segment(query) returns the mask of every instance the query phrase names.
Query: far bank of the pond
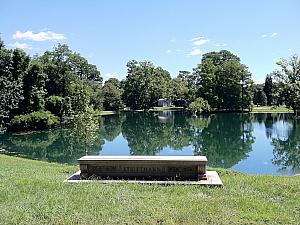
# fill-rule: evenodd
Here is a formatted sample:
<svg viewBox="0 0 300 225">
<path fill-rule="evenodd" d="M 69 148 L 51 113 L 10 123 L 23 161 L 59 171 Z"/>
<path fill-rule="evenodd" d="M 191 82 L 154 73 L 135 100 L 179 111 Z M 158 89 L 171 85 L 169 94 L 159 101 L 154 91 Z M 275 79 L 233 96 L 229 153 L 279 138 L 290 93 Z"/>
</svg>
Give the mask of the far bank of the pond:
<svg viewBox="0 0 300 225">
<path fill-rule="evenodd" d="M 78 169 L 78 167 L 37 161 L 2 155 L 0 153 L 0 199 L 1 223 L 6 224 L 116 224 L 124 223 L 133 224 L 243 224 L 297 224 L 300 220 L 299 207 L 300 197 L 299 192 L 300 176 L 287 177 L 279 176 L 261 176 L 247 175 L 228 170 L 218 170 L 224 184 L 224 188 L 214 188 L 187 186 L 169 186 L 126 184 L 111 185 L 97 184 L 72 185 L 63 183 L 64 179 Z"/>
<path fill-rule="evenodd" d="M 270 106 L 254 106 L 252 110 L 249 112 L 248 110 L 247 113 L 293 113 L 293 110 L 290 109 L 285 107 L 285 106 L 274 107 Z M 154 107 L 146 111 L 153 112 L 173 111 L 183 111 L 185 110 L 184 107 Z M 146 112 L 144 111 L 146 110 L 131 110 L 127 109 L 129 110 L 111 111 L 100 111 L 99 110 L 98 115 L 102 116 L 107 115 L 112 115 L 117 114 L 121 112 Z M 210 113 L 219 113 L 219 112 L 223 113 L 226 112 L 231 113 L 234 111 L 213 111 Z"/>
</svg>

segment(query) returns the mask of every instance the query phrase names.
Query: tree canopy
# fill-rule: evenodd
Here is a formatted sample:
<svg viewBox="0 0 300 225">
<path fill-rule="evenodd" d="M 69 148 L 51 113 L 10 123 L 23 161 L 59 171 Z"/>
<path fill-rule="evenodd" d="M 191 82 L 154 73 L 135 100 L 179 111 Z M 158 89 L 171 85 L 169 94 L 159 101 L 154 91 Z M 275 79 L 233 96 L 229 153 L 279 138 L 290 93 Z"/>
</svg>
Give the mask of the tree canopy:
<svg viewBox="0 0 300 225">
<path fill-rule="evenodd" d="M 198 86 L 199 96 L 208 101 L 209 105 L 213 108 L 219 110 L 225 109 L 230 110 L 237 110 L 249 108 L 251 107 L 252 93 L 252 86 L 253 82 L 251 79 L 251 75 L 246 66 L 240 63 L 240 59 L 237 56 L 226 50 L 223 50 L 219 52 L 212 52 L 204 54 L 200 64 L 193 70 L 196 77 Z"/>
<path fill-rule="evenodd" d="M 280 66 L 280 69 L 275 70 L 272 74 L 273 77 L 275 81 L 276 87 L 276 92 L 275 96 L 283 101 L 286 105 L 287 106 L 293 109 L 295 116 L 296 114 L 296 117 L 300 110 L 300 60 L 298 56 L 297 55 L 293 55 L 290 59 L 286 60 L 287 59 L 283 59 L 276 63 Z"/>
</svg>

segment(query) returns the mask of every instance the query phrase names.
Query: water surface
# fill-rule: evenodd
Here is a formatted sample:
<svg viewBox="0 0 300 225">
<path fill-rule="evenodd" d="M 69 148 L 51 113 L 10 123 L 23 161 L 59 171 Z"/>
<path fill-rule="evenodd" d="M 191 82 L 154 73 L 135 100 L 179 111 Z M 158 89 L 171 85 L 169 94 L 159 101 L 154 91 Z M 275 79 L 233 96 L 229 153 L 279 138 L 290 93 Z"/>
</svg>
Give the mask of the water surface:
<svg viewBox="0 0 300 225">
<path fill-rule="evenodd" d="M 195 118 L 181 112 L 139 113 L 124 113 L 117 115 L 103 116 L 100 120 L 101 124 L 98 131 L 97 140 L 86 148 L 83 140 L 79 141 L 70 130 L 62 129 L 41 132 L 19 133 L 7 133 L 0 136 L 0 150 L 5 153 L 45 161 L 75 164 L 77 159 L 86 154 L 94 155 L 207 155 L 209 167 L 216 167 L 229 168 L 247 173 L 256 174 L 291 175 L 300 172 L 300 121 L 293 120 L 292 115 L 288 114 L 268 114 L 264 113 L 250 114 L 236 114 L 230 113 L 206 115 Z"/>
</svg>

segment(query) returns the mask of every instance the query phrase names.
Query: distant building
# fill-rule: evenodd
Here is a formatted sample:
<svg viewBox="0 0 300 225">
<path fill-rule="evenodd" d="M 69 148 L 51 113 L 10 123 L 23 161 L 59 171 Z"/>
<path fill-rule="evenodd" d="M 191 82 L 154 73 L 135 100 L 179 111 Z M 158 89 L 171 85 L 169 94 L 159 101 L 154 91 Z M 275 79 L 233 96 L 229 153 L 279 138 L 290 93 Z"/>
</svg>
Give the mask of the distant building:
<svg viewBox="0 0 300 225">
<path fill-rule="evenodd" d="M 170 107 L 172 105 L 172 101 L 169 99 L 163 98 L 165 99 L 158 99 L 157 106 L 160 107 Z"/>
</svg>

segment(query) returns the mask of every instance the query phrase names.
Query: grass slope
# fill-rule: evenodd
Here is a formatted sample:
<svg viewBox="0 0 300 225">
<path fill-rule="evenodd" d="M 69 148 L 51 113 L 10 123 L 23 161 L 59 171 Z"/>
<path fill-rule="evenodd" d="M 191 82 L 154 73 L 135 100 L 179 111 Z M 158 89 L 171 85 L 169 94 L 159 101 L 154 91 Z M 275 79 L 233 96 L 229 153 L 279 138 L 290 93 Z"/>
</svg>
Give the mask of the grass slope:
<svg viewBox="0 0 300 225">
<path fill-rule="evenodd" d="M 293 110 L 287 108 L 283 106 L 278 107 L 274 108 L 271 106 L 254 106 L 252 111 L 250 112 L 255 113 L 259 112 L 262 113 L 293 113 Z"/>
<path fill-rule="evenodd" d="M 225 188 L 215 188 L 188 186 L 169 186 L 126 184 L 82 184 L 76 185 L 64 184 L 63 180 L 78 169 L 77 167 L 37 161 L 8 156 L 0 154 L 0 224 L 299 224 L 300 218 L 300 176 L 288 177 L 261 176 L 247 175 L 227 170 L 218 170 L 225 185 Z"/>
</svg>

